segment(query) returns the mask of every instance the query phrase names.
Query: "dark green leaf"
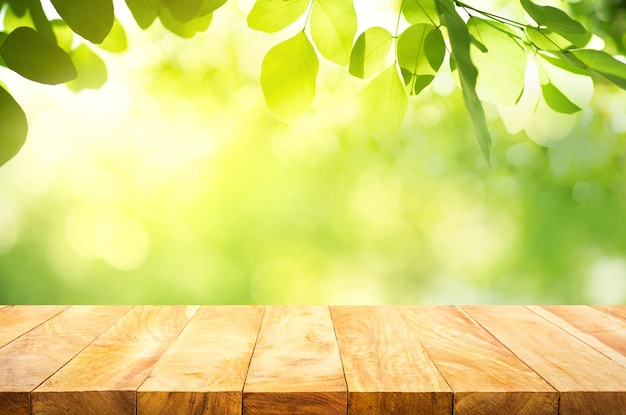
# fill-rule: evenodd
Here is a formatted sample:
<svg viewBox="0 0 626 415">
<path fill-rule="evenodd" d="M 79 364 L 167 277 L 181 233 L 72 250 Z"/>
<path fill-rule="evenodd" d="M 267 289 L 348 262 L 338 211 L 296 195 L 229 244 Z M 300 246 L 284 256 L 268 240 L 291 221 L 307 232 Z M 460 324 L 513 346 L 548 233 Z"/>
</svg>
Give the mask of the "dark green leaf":
<svg viewBox="0 0 626 415">
<path fill-rule="evenodd" d="M 302 15 L 309 4 L 309 0 L 256 0 L 254 5 L 247 18 L 247 21 L 250 28 L 270 33 L 279 31 L 292 23 Z"/>
<path fill-rule="evenodd" d="M 555 86 L 551 83 L 546 83 L 541 85 L 542 93 L 544 99 L 550 108 L 559 113 L 572 114 L 581 111 L 581 108 L 579 107 L 570 100 Z"/>
<path fill-rule="evenodd" d="M 262 65 L 260 82 L 268 107 L 277 118 L 284 121 L 291 121 L 299 116 L 308 109 L 315 96 L 317 74 L 319 67 L 319 62 L 313 46 L 304 32 L 300 31 L 295 36 L 273 47 L 265 56 Z"/>
<path fill-rule="evenodd" d="M 545 26 L 558 33 L 584 34 L 586 30 L 580 23 L 574 20 L 562 10 L 551 6 L 541 6 L 534 3 L 530 0 L 521 0 L 521 4 L 531 17 L 541 26 Z"/>
<path fill-rule="evenodd" d="M 576 50 L 571 52 L 574 56 L 589 67 L 617 85 L 622 89 L 626 89 L 626 64 L 616 59 L 609 54 L 603 51 L 587 49 L 588 50 Z"/>
<path fill-rule="evenodd" d="M 465 105 L 473 121 L 474 131 L 486 160 L 489 164 L 489 159 L 491 144 L 491 137 L 487 125 L 483 107 L 476 93 L 477 70 L 473 64 L 470 57 L 470 49 L 471 39 L 466 24 L 456 11 L 453 0 L 439 0 L 437 4 L 441 21 L 447 28 L 449 36 L 452 57 L 458 69 Z"/>
<path fill-rule="evenodd" d="M 161 22 L 166 29 L 179 36 L 185 38 L 190 38 L 201 32 L 206 31 L 210 25 L 212 20 L 212 13 L 190 21 L 186 23 L 181 23 L 174 18 L 168 8 L 163 8 L 160 12 L 159 17 Z"/>
<path fill-rule="evenodd" d="M 99 89 L 106 81 L 108 76 L 106 66 L 103 60 L 88 47 L 84 44 L 82 44 L 71 53 L 72 60 L 77 69 L 78 75 L 76 79 L 67 83 L 66 86 L 71 90 L 76 92 L 85 89 Z"/>
<path fill-rule="evenodd" d="M 359 36 L 353 47 L 350 59 L 349 71 L 352 75 L 363 79 L 368 78 L 381 69 L 390 50 L 393 37 L 387 30 L 379 27 L 373 27 L 368 29 Z"/>
<path fill-rule="evenodd" d="M 26 2 L 23 0 L 9 0 L 8 2 L 10 7 L 12 11 L 16 16 L 21 17 L 27 12 Z"/>
<path fill-rule="evenodd" d="M 145 29 L 149 28 L 159 15 L 159 12 L 163 6 L 162 4 L 158 5 L 153 8 L 146 7 L 145 2 L 141 0 L 126 0 L 126 3 L 134 18 L 140 28 Z"/>
<path fill-rule="evenodd" d="M 0 52 L 8 67 L 28 79 L 45 84 L 57 84 L 67 82 L 76 78 L 77 72 L 68 54 L 58 46 L 42 36 L 33 29 L 26 27 L 21 27 L 10 33 L 0 48 Z"/>
<path fill-rule="evenodd" d="M 165 5 L 168 7 L 172 15 L 178 22 L 182 23 L 186 23 L 190 21 L 196 17 L 200 12 L 203 0 L 164 0 Z"/>
<path fill-rule="evenodd" d="M 58 13 L 74 32 L 93 43 L 101 43 L 106 37 L 112 28 L 114 19 L 114 12 L 112 0 L 51 0 Z"/>
<path fill-rule="evenodd" d="M 352 48 L 352 44 L 357 28 L 357 18 L 352 0 L 313 0 L 310 22 L 311 35 L 315 44 L 322 55 L 326 58 L 340 65 L 346 65 L 349 61 Z"/>
<path fill-rule="evenodd" d="M 23 145 L 26 139 L 28 130 L 27 120 L 25 114 L 20 106 L 4 88 L 0 87 L 0 166 L 3 165 L 17 154 Z"/>
</svg>

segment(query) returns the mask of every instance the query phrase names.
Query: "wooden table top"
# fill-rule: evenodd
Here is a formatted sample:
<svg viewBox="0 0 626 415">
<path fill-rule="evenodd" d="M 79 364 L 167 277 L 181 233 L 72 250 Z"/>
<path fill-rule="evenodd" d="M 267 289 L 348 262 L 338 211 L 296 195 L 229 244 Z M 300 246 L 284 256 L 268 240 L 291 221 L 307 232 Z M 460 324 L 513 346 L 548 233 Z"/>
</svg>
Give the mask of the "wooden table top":
<svg viewBox="0 0 626 415">
<path fill-rule="evenodd" d="M 0 306 L 0 415 L 188 415 L 348 415 L 500 415 L 505 414 L 554 415 L 626 415 L 626 306 L 179 306 Z"/>
</svg>

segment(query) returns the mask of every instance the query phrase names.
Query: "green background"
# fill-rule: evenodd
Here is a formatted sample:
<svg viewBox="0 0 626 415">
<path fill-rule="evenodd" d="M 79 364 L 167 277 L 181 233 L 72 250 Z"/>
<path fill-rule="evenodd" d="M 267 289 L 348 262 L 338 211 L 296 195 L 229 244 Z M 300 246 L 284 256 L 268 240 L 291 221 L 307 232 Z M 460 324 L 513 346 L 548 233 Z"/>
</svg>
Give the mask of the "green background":
<svg viewBox="0 0 626 415">
<path fill-rule="evenodd" d="M 258 81 L 263 54 L 286 34 L 265 35 L 246 28 L 244 2 L 235 2 L 218 15 L 209 31 L 191 40 L 178 39 L 156 27 L 144 32 L 127 23 L 131 49 L 122 55 L 103 54 L 109 66 L 109 82 L 100 90 L 74 94 L 63 88 L 31 84 L 3 70 L 3 79 L 29 116 L 30 136 L 19 156 L 0 169 L 0 303 L 329 303 L 336 304 L 359 303 L 626 303 L 626 100 L 622 91 L 600 82 L 583 113 L 563 118 L 548 114 L 541 121 L 560 135 L 555 139 L 507 133 L 494 105 L 485 104 L 494 140 L 491 168 L 487 166 L 476 141 L 458 89 L 445 78 L 410 100 L 409 113 L 397 135 L 380 141 L 371 137 L 359 112 L 360 93 L 366 84 L 332 63 L 322 60 L 316 98 L 310 111 L 289 125 L 276 121 L 267 110 Z"/>
</svg>

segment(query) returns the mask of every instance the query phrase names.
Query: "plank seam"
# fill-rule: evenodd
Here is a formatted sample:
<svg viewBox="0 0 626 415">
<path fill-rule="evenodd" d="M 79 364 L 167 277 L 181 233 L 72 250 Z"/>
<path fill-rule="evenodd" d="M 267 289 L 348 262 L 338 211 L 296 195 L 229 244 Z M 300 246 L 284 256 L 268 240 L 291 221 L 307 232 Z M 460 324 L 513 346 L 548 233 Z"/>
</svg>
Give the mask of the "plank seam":
<svg viewBox="0 0 626 415">
<path fill-rule="evenodd" d="M 519 356 L 513 351 L 509 348 L 497 337 L 490 331 L 474 318 L 460 306 L 456 306 L 458 309 L 476 324 L 488 333 L 499 343 L 514 356 L 527 367 L 547 384 L 555 391 L 557 392 L 557 402 L 560 403 L 560 398 L 561 392 L 551 383 L 529 365 Z"/>
<path fill-rule="evenodd" d="M 60 310 L 56 313 L 52 315 L 48 318 L 25 332 L 20 334 L 20 335 L 8 342 L 4 345 L 0 347 L 1 348 L 5 347 L 17 340 L 20 339 L 25 335 L 29 333 L 47 322 L 53 318 L 59 315 L 71 307 L 69 306 L 59 306 Z M 14 304 L 9 307 L 14 307 Z"/>
<path fill-rule="evenodd" d="M 261 329 L 266 312 L 267 306 L 263 306 L 263 312 L 260 320 L 259 325 L 255 339 L 255 342 L 251 352 L 245 376 L 244 375 L 244 380 L 241 392 L 241 414 L 244 415 L 244 392 L 251 364 L 252 358 L 256 349 Z"/>
<path fill-rule="evenodd" d="M 615 314 L 608 310 L 606 310 L 597 305 L 591 305 L 590 307 L 603 313 L 611 317 L 616 318 L 621 320 L 625 320 L 622 316 Z"/>
<path fill-rule="evenodd" d="M 617 364 L 623 367 L 623 363 L 616 360 L 611 356 L 598 348 L 594 345 L 584 339 L 579 337 L 574 333 L 554 322 L 543 316 L 527 306 L 523 306 L 549 323 L 556 327 L 557 327 L 577 340 L 590 347 L 594 350 L 606 357 Z M 606 344 L 597 338 L 593 335 L 589 333 L 585 333 L 583 330 L 579 329 L 557 315 L 542 307 L 546 312 L 552 315 L 561 320 L 566 324 L 570 325 L 573 329 L 577 330 L 583 334 L 586 334 L 590 336 L 602 345 L 615 352 L 621 354 L 610 346 Z M 611 314 L 607 315 L 612 318 L 617 318 Z M 597 309 L 590 307 L 590 308 L 597 311 Z"/>
<path fill-rule="evenodd" d="M 53 376 L 70 362 L 77 356 L 98 339 L 117 322 L 132 310 L 136 306 L 132 306 L 127 312 L 122 314 L 119 318 L 114 320 L 111 324 L 100 332 L 92 341 L 87 344 L 75 354 L 56 370 L 56 371 L 46 378 L 33 389 L 29 393 L 29 400 L 31 415 L 33 415 L 33 411 L 32 398 L 33 392 L 49 379 Z M 68 307 L 61 312 L 63 312 L 69 309 L 71 307 Z M 55 317 L 62 313 L 58 313 Z"/>
<path fill-rule="evenodd" d="M 167 348 L 160 353 L 144 379 L 137 387 L 134 391 L 135 401 L 135 415 L 138 415 L 138 391 L 145 382 L 150 376 L 159 362 L 162 357 L 179 338 L 183 332 L 187 327 L 191 321 L 197 314 L 200 309 L 199 305 L 191 317 L 187 321 L 175 337 L 167 347 Z M 191 307 L 190 305 L 185 307 Z"/>
<path fill-rule="evenodd" d="M 332 307 L 328 306 L 328 310 L 331 318 L 331 322 L 333 327 L 333 332 L 341 364 L 344 381 L 346 388 L 346 403 L 347 401 L 346 410 L 346 415 L 350 414 L 349 413 L 350 392 L 349 387 L 347 381 L 345 369 L 343 361 L 343 357 L 341 354 L 341 350 L 339 346 L 338 340 L 335 323 L 332 311 Z"/>
<path fill-rule="evenodd" d="M 414 336 L 425 354 L 434 366 L 443 379 L 450 390 L 452 394 L 452 402 L 451 415 L 454 415 L 455 409 L 454 403 L 455 401 L 455 392 L 444 375 L 420 340 L 418 336 Z M 404 323 L 407 331 L 410 331 L 410 324 L 406 319 L 403 313 L 399 310 L 399 306 L 395 306 L 396 311 L 399 315 Z"/>
</svg>

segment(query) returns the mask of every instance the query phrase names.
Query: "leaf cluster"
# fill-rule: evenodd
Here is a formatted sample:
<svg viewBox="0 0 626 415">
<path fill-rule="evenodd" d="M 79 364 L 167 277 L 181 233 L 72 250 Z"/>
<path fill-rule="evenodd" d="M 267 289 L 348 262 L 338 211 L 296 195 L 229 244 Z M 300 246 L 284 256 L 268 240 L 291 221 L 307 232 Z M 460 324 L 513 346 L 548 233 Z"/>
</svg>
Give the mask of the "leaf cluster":
<svg viewBox="0 0 626 415">
<path fill-rule="evenodd" d="M 491 138 L 485 117 L 483 102 L 509 106 L 517 104 L 525 89 L 525 72 L 529 55 L 539 61 L 542 98 L 553 111 L 569 114 L 582 110 L 557 84 L 549 68 L 555 67 L 580 75 L 602 77 L 626 90 L 626 65 L 604 51 L 587 48 L 594 35 L 560 8 L 539 5 L 530 0 L 519 0 L 533 24 L 517 22 L 471 6 L 457 0 L 402 0 L 395 33 L 381 27 L 369 27 L 357 36 L 358 22 L 353 0 L 257 0 L 246 19 L 250 28 L 269 33 L 278 32 L 302 20 L 302 30 L 271 48 L 263 60 L 260 77 L 261 86 L 269 109 L 278 119 L 289 122 L 308 110 L 315 96 L 320 56 L 340 66 L 347 66 L 349 73 L 368 82 L 362 93 L 361 109 L 369 130 L 379 139 L 393 134 L 399 129 L 407 112 L 409 95 L 420 95 L 442 70 L 451 70 L 457 79 L 481 149 L 485 157 L 489 161 Z M 112 52 L 123 52 L 127 47 L 126 33 L 115 17 L 113 0 L 50 0 L 61 19 L 48 19 L 40 0 L 0 0 L 4 28 L 0 35 L 0 64 L 30 80 L 46 84 L 65 84 L 73 91 L 99 87 L 108 79 L 106 66 L 93 47 Z M 209 28 L 215 12 L 226 0 L 125 0 L 140 29 L 147 29 L 158 19 L 165 28 L 183 38 L 188 38 Z M 28 128 L 24 112 L 6 89 L 0 87 L 0 166 L 15 156 L 25 141 Z M 409 26 L 399 34 L 401 18 Z"/>
</svg>

